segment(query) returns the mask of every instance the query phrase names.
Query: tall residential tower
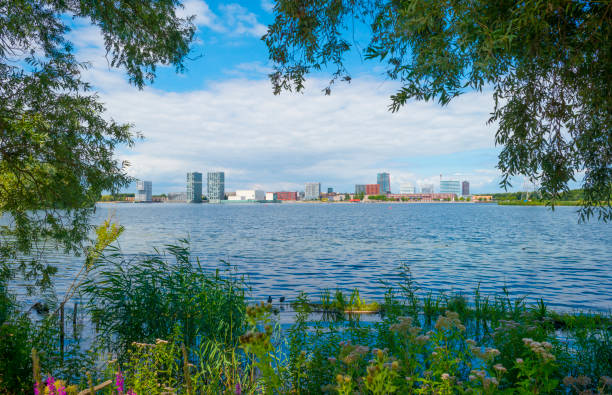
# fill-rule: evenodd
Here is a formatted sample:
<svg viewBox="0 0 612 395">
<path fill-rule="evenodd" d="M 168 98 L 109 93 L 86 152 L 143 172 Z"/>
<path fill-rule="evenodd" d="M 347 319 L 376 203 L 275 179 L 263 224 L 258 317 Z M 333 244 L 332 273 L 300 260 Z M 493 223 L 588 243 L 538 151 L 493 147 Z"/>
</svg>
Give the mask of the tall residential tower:
<svg viewBox="0 0 612 395">
<path fill-rule="evenodd" d="M 225 181 L 224 172 L 209 172 L 207 175 L 207 195 L 210 202 L 219 202 L 225 199 Z"/>
<path fill-rule="evenodd" d="M 137 181 L 137 192 L 135 197 L 135 201 L 140 202 L 151 202 L 152 200 L 152 182 L 150 181 Z"/>
<path fill-rule="evenodd" d="M 389 173 L 384 172 L 386 173 L 378 173 L 377 176 L 377 183 L 380 187 L 380 193 L 384 195 L 391 193 L 390 182 L 390 177 Z"/>
<path fill-rule="evenodd" d="M 196 172 L 187 173 L 187 202 L 192 203 L 202 203 L 202 173 Z"/>
<path fill-rule="evenodd" d="M 320 198 L 321 192 L 321 184 L 319 183 L 306 183 L 305 186 L 305 193 L 304 200 L 317 200 Z"/>
</svg>

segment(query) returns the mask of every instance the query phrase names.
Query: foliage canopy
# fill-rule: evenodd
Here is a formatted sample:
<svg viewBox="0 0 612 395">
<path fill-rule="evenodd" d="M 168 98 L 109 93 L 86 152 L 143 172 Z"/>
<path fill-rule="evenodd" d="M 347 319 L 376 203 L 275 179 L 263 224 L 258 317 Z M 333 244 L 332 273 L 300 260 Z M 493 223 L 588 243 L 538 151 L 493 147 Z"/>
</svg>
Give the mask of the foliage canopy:
<svg viewBox="0 0 612 395">
<path fill-rule="evenodd" d="M 104 107 L 87 82 L 82 80 L 81 73 L 88 65 L 74 58 L 72 44 L 65 38 L 70 31 L 70 18 L 83 18 L 99 28 L 103 36 L 110 66 L 125 69 L 131 83 L 140 88 L 155 79 L 157 64 L 174 65 L 178 72 L 182 70 L 195 29 L 191 18 L 178 18 L 174 10 L 181 5 L 177 0 L 144 1 L 140 0 L 102 1 L 78 0 L 1 0 L 0 5 L 0 214 L 3 218 L 0 227 L 0 254 L 5 275 L 15 272 L 7 263 L 34 251 L 43 251 L 48 240 L 68 251 L 76 251 L 88 234 L 90 216 L 94 209 L 94 204 L 104 190 L 115 191 L 131 182 L 125 171 L 127 163 L 119 163 L 114 157 L 114 150 L 121 145 L 131 146 L 135 140 L 130 126 L 104 118 Z M 22 262 L 21 267 L 27 276 L 48 281 L 53 268 L 34 262 L 30 266 Z"/>
<path fill-rule="evenodd" d="M 365 57 L 385 64 L 388 77 L 402 83 L 401 89 L 391 96 L 390 110 L 397 111 L 411 99 L 436 100 L 444 105 L 467 90 L 493 89 L 494 107 L 489 122 L 497 125 L 496 142 L 503 147 L 497 164 L 503 175 L 501 185 L 508 188 L 512 176 L 523 175 L 538 181 L 542 192 L 550 196 L 553 205 L 559 194 L 569 189 L 568 183 L 581 177 L 584 196 L 581 219 L 587 219 L 594 215 L 603 220 L 612 220 L 612 45 L 612 2 L 559 0 L 535 1 L 433 0 L 318 0 L 314 1 L 276 0 L 275 19 L 264 38 L 276 70 L 270 75 L 276 95 L 284 90 L 303 90 L 306 74 L 327 68 L 332 70 L 332 77 L 324 93 L 330 94 L 332 84 L 338 80 L 351 81 L 344 63 L 348 53 L 359 45 L 349 38 L 351 29 L 363 25 L 369 26 L 371 33 L 368 44 L 362 51 Z"/>
</svg>

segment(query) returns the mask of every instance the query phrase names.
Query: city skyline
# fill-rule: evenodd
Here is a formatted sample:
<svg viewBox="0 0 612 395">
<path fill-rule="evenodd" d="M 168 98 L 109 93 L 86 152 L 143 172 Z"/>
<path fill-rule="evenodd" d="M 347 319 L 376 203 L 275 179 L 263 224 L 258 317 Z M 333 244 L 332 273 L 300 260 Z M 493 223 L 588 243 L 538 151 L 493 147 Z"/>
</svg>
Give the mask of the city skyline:
<svg viewBox="0 0 612 395">
<path fill-rule="evenodd" d="M 312 200 L 321 195 L 326 187 L 328 193 L 350 194 L 361 195 L 414 194 L 423 193 L 428 194 L 438 192 L 444 194 L 453 194 L 459 197 L 471 195 L 469 182 L 465 176 L 460 177 L 454 176 L 448 179 L 443 179 L 441 174 L 437 189 L 434 184 L 423 184 L 420 188 L 410 183 L 404 183 L 392 190 L 390 180 L 391 176 L 388 172 L 376 173 L 377 184 L 354 184 L 354 191 L 349 190 L 345 191 L 335 190 L 333 186 L 322 187 L 322 182 L 305 182 L 303 189 L 270 191 L 254 188 L 238 189 L 234 190 L 225 188 L 226 181 L 225 172 L 216 172 L 207 172 L 206 187 L 204 190 L 202 172 L 187 172 L 186 192 L 158 192 L 155 196 L 165 195 L 170 196 L 184 194 L 186 202 L 201 203 L 204 195 L 208 200 L 217 201 L 227 199 L 227 193 L 231 192 L 234 196 L 237 192 L 261 191 L 265 193 L 303 193 L 307 200 Z M 136 180 L 136 201 L 151 201 L 152 193 L 152 181 Z"/>
<path fill-rule="evenodd" d="M 130 122 L 144 137 L 131 148 L 119 147 L 116 159 L 129 161 L 128 174 L 138 179 L 154 180 L 156 192 L 165 193 L 182 190 L 186 169 L 214 169 L 225 172 L 229 179 L 227 189 L 295 190 L 309 180 L 322 180 L 322 187 L 333 186 L 336 190 L 351 191 L 357 182 L 372 183 L 377 181 L 367 178 L 383 169 L 391 174 L 392 193 L 400 184 L 411 183 L 417 187 L 434 182 L 438 174 L 470 174 L 470 189 L 476 193 L 501 191 L 496 167 L 499 148 L 494 145 L 495 125 L 486 125 L 493 102 L 490 90 L 468 93 L 443 108 L 436 103 L 410 102 L 396 114 L 388 111 L 389 97 L 397 89 L 397 83 L 384 79 L 372 63 L 353 57 L 346 64 L 354 76 L 351 84 L 337 84 L 329 97 L 320 92 L 327 82 L 323 75 L 315 74 L 308 80 L 304 94 L 284 93 L 275 97 L 268 76 L 270 69 L 267 51 L 260 38 L 274 15 L 258 1 L 229 5 L 225 2 L 190 0 L 185 3 L 184 15 L 194 15 L 197 28 L 194 55 L 206 53 L 187 62 L 185 74 L 177 75 L 168 68 L 160 68 L 156 83 L 140 91 L 129 86 L 123 73 L 108 68 L 103 40 L 97 28 L 77 19 L 73 23 L 71 34 L 77 59 L 91 60 L 91 67 L 84 71 L 85 78 L 96 88 L 107 108 L 107 115 L 120 122 Z M 521 179 L 514 181 L 514 190 L 518 190 L 523 183 Z"/>
</svg>

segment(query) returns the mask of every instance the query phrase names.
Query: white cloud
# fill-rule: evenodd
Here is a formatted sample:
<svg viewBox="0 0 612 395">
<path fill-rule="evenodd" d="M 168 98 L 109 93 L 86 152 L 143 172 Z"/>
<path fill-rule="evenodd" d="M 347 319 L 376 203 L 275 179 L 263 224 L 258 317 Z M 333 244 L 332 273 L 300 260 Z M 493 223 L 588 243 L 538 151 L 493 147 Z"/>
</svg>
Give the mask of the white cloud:
<svg viewBox="0 0 612 395">
<path fill-rule="evenodd" d="M 124 152 L 121 156 L 132 163 L 131 174 L 158 182 L 183 181 L 183 174 L 190 169 L 209 170 L 213 168 L 226 168 L 229 188 L 249 187 L 256 184 L 273 188 L 289 185 L 299 185 L 308 180 L 319 180 L 326 185 L 350 185 L 363 182 L 375 182 L 375 175 L 388 160 L 442 155 L 493 147 L 493 130 L 485 124 L 492 98 L 484 94 L 469 94 L 444 108 L 431 103 L 411 103 L 397 114 L 387 112 L 388 96 L 394 87 L 372 80 L 363 80 L 350 85 L 337 87 L 331 96 L 324 96 L 312 85 L 305 94 L 285 94 L 274 97 L 267 79 L 251 80 L 235 79 L 217 83 L 208 89 L 182 93 L 170 93 L 148 88 L 143 91 L 115 86 L 101 95 L 108 108 L 108 114 L 118 120 L 133 123 L 146 137 L 132 152 Z M 394 165 L 390 172 L 397 181 L 414 180 L 419 185 L 428 181 L 423 174 L 416 174 L 409 168 Z M 494 175 L 484 174 L 480 178 L 493 179 Z"/>
<path fill-rule="evenodd" d="M 183 4 L 184 8 L 177 10 L 177 15 L 183 18 L 194 15 L 194 23 L 198 26 L 204 26 L 209 28 L 214 31 L 221 32 L 227 31 L 225 28 L 220 22 L 218 18 L 211 10 L 207 3 L 202 0 L 186 0 Z"/>
<path fill-rule="evenodd" d="M 262 9 L 269 13 L 270 13 L 273 11 L 274 7 L 274 2 L 271 0 L 261 0 L 261 5 Z"/>
<path fill-rule="evenodd" d="M 264 25 L 258 22 L 256 15 L 240 5 L 235 3 L 224 5 L 219 6 L 224 15 L 223 19 L 230 33 L 237 35 L 241 35 L 245 34 L 257 37 L 260 37 L 267 32 L 267 27 Z"/>
</svg>

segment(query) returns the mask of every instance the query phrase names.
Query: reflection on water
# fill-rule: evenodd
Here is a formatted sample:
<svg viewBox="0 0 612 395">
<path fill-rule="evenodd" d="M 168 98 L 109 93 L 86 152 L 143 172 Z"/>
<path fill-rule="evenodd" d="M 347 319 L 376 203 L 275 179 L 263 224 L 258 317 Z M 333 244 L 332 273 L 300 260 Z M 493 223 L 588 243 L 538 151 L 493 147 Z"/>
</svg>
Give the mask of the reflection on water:
<svg viewBox="0 0 612 395">
<path fill-rule="evenodd" d="M 398 278 L 398 265 L 407 263 L 419 285 L 428 290 L 472 292 L 479 282 L 483 293 L 499 293 L 505 284 L 514 295 L 526 295 L 532 301 L 542 296 L 550 305 L 559 309 L 583 308 L 602 310 L 612 309 L 612 225 L 594 222 L 579 225 L 574 207 L 559 207 L 553 212 L 544 207 L 525 207 L 478 204 L 224 204 L 99 204 L 95 220 L 100 223 L 111 214 L 127 229 L 120 239 L 120 247 L 127 254 L 150 253 L 153 247 L 161 247 L 178 239 L 188 237 L 193 251 L 206 267 L 217 268 L 221 259 L 228 261 L 249 277 L 255 299 L 286 297 L 291 300 L 301 291 L 316 293 L 325 288 L 359 288 L 363 297 L 380 299 L 385 293 L 378 280 L 392 281 Z M 60 291 L 69 285 L 72 275 L 80 266 L 82 258 L 56 257 L 60 261 L 59 279 L 56 283 Z"/>
</svg>

